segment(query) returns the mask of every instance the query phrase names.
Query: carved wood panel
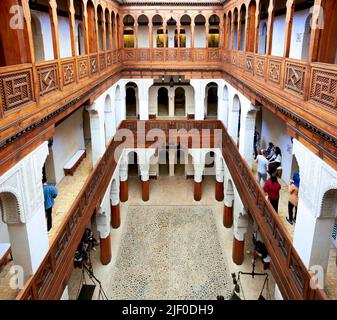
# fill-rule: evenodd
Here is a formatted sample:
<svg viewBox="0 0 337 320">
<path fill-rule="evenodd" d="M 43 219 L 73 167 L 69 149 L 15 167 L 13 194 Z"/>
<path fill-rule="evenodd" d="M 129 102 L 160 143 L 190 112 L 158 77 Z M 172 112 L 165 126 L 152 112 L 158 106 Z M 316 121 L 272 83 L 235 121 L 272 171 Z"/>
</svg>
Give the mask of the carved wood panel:
<svg viewBox="0 0 337 320">
<path fill-rule="evenodd" d="M 0 83 L 1 99 L 2 107 L 4 112 L 23 106 L 26 104 L 34 101 L 33 89 L 32 80 L 32 72 L 31 69 L 9 73 L 1 74 L 0 77 Z"/>
<path fill-rule="evenodd" d="M 150 59 L 150 55 L 148 50 L 139 50 L 138 53 L 138 60 L 141 61 L 149 61 Z"/>
<path fill-rule="evenodd" d="M 110 51 L 108 54 L 107 52 L 107 65 L 108 67 L 112 65 L 112 55 Z"/>
<path fill-rule="evenodd" d="M 155 61 L 164 61 L 164 52 L 165 51 L 156 49 L 154 50 L 153 51 L 152 60 Z"/>
<path fill-rule="evenodd" d="M 303 97 L 304 93 L 304 87 L 306 71 L 306 66 L 301 65 L 290 62 L 287 62 L 286 65 L 285 87 L 285 88 Z"/>
<path fill-rule="evenodd" d="M 281 72 L 282 62 L 277 60 L 271 59 L 269 60 L 268 71 L 268 80 L 274 83 L 279 84 L 281 83 Z"/>
<path fill-rule="evenodd" d="M 90 59 L 90 73 L 91 75 L 97 73 L 98 71 L 98 59 L 96 55 L 95 56 L 91 56 Z"/>
<path fill-rule="evenodd" d="M 75 82 L 75 61 L 69 61 L 71 62 L 67 62 L 61 63 L 62 71 L 62 75 L 63 85 L 66 86 L 70 84 Z"/>
<path fill-rule="evenodd" d="M 208 52 L 208 60 L 213 62 L 214 61 L 219 61 L 220 59 L 220 53 L 218 49 L 209 49 Z"/>
<path fill-rule="evenodd" d="M 249 73 L 253 74 L 254 68 L 254 56 L 252 55 L 247 55 L 246 58 L 246 71 Z"/>
<path fill-rule="evenodd" d="M 178 54 L 177 50 L 171 49 L 167 49 L 166 52 L 166 60 L 169 61 L 177 61 L 178 59 Z"/>
<path fill-rule="evenodd" d="M 262 57 L 256 57 L 256 65 L 255 74 L 258 76 L 262 78 L 265 78 L 266 66 L 266 58 Z"/>
<path fill-rule="evenodd" d="M 89 70 L 88 59 L 86 58 L 82 58 L 84 59 L 79 59 L 77 63 L 78 67 L 78 75 L 79 79 L 83 79 L 89 76 Z"/>
<path fill-rule="evenodd" d="M 125 50 L 124 53 L 124 60 L 127 61 L 135 61 L 135 50 Z"/>
<path fill-rule="evenodd" d="M 204 61 L 206 59 L 205 52 L 205 51 L 201 49 L 197 50 L 199 49 L 195 50 L 195 61 Z"/>
<path fill-rule="evenodd" d="M 185 50 L 179 50 L 180 56 L 180 60 L 183 61 L 192 61 L 192 50 L 188 49 L 183 49 Z"/>
<path fill-rule="evenodd" d="M 310 93 L 310 99 L 319 104 L 327 107 L 337 109 L 337 72 L 329 72 L 323 69 L 316 68 L 312 68 L 311 84 Z"/>
<path fill-rule="evenodd" d="M 39 83 L 40 96 L 43 96 L 51 92 L 59 90 L 59 84 L 58 67 L 57 63 L 53 63 L 51 64 L 45 65 L 38 67 L 37 68 Z"/>
<path fill-rule="evenodd" d="M 100 54 L 100 70 L 102 70 L 106 69 L 106 63 L 105 54 Z"/>
</svg>

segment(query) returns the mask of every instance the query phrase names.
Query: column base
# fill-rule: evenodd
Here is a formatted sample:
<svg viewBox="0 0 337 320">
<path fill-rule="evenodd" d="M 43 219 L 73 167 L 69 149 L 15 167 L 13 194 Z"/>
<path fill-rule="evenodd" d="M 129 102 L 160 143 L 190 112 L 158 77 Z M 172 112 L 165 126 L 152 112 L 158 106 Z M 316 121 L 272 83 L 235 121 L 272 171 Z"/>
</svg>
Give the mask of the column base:
<svg viewBox="0 0 337 320">
<path fill-rule="evenodd" d="M 120 201 L 123 202 L 129 201 L 128 200 L 128 180 L 124 181 L 120 181 Z"/>
<path fill-rule="evenodd" d="M 110 234 L 104 239 L 100 239 L 100 259 L 102 264 L 105 265 L 109 264 L 111 260 L 111 243 Z"/>
<path fill-rule="evenodd" d="M 203 182 L 194 182 L 194 200 L 196 201 L 200 201 L 201 199 L 202 183 Z"/>
<path fill-rule="evenodd" d="M 216 181 L 215 193 L 215 197 L 217 201 L 223 201 L 224 197 L 224 184 L 225 183 L 221 182 Z"/>
<path fill-rule="evenodd" d="M 120 217 L 120 207 L 119 203 L 116 205 L 111 205 L 111 224 L 112 228 L 116 229 L 120 227 L 121 220 Z"/>
<path fill-rule="evenodd" d="M 229 228 L 231 228 L 233 224 L 233 207 L 227 207 L 225 204 L 224 208 L 224 212 L 223 221 L 224 227 Z"/>
<path fill-rule="evenodd" d="M 148 201 L 149 199 L 149 180 L 145 181 L 142 181 L 142 200 L 144 201 Z"/>
<path fill-rule="evenodd" d="M 244 239 L 243 241 L 237 240 L 234 236 L 233 238 L 233 247 L 232 256 L 233 262 L 237 265 L 242 265 L 243 261 L 244 261 Z"/>
</svg>

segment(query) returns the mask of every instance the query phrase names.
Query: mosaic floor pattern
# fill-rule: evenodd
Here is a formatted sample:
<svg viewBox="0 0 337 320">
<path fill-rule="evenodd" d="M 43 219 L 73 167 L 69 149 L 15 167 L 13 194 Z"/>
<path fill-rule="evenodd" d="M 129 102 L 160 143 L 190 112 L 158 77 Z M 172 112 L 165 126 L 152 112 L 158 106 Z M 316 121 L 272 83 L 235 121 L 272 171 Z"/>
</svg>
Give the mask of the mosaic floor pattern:
<svg viewBox="0 0 337 320">
<path fill-rule="evenodd" d="M 117 257 L 111 284 L 109 289 L 112 299 L 216 299 L 216 295 L 222 295 L 228 299 L 231 294 L 231 281 L 226 261 L 219 242 L 215 220 L 211 207 L 204 206 L 200 207 L 188 206 L 130 206 L 127 213 L 126 223 Z"/>
</svg>

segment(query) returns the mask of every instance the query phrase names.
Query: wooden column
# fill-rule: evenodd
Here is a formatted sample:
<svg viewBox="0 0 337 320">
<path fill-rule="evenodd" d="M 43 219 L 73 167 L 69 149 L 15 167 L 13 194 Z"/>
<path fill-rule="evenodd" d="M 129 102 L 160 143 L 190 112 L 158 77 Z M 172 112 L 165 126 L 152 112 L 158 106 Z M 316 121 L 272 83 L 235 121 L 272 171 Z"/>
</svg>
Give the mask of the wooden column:
<svg viewBox="0 0 337 320">
<path fill-rule="evenodd" d="M 105 17 L 105 13 L 103 9 L 102 10 L 102 22 L 101 20 L 102 26 L 102 30 L 103 46 L 103 51 L 105 52 L 107 50 L 106 41 L 106 28 Z"/>
<path fill-rule="evenodd" d="M 106 265 L 110 263 L 111 259 L 111 239 L 110 234 L 104 239 L 100 238 L 100 255 L 101 263 L 104 265 Z"/>
<path fill-rule="evenodd" d="M 251 40 L 250 34 L 252 33 L 252 35 L 254 31 L 251 31 L 250 28 L 249 10 L 249 6 L 246 10 L 245 24 L 245 28 L 244 43 L 242 50 L 247 51 L 249 51 L 249 44 Z"/>
<path fill-rule="evenodd" d="M 254 42 L 254 53 L 257 53 L 258 51 L 259 37 L 259 33 L 260 15 L 260 6 L 258 2 L 256 9 L 255 19 Z"/>
<path fill-rule="evenodd" d="M 241 20 L 241 12 L 238 12 L 238 26 L 237 30 L 238 28 L 237 35 L 237 50 L 240 50 L 241 48 L 241 31 L 242 27 Z"/>
<path fill-rule="evenodd" d="M 209 46 L 209 44 L 208 39 L 209 41 L 210 26 L 209 21 L 207 24 L 207 21 L 205 25 L 206 33 L 206 48 L 210 47 Z"/>
<path fill-rule="evenodd" d="M 233 206 L 227 206 L 225 203 L 224 208 L 223 223 L 226 228 L 231 228 L 233 224 Z"/>
<path fill-rule="evenodd" d="M 237 265 L 242 265 L 242 264 L 244 260 L 244 240 L 241 241 L 236 239 L 234 235 L 233 240 L 233 247 L 232 256 L 233 262 Z"/>
<path fill-rule="evenodd" d="M 72 56 L 74 57 L 76 56 L 76 52 L 75 27 L 75 12 L 73 0 L 68 0 L 69 21 L 70 31 L 70 35 L 72 52 Z"/>
<path fill-rule="evenodd" d="M 142 183 L 142 200 L 144 201 L 148 201 L 149 199 L 149 180 L 145 181 L 140 182 Z"/>
<path fill-rule="evenodd" d="M 225 47 L 225 43 L 226 25 L 225 20 L 223 20 L 223 17 L 220 17 L 219 30 L 219 46 L 220 48 L 224 48 Z"/>
<path fill-rule="evenodd" d="M 56 0 L 50 0 L 49 3 L 49 11 L 51 22 L 51 26 L 53 45 L 54 55 L 54 59 L 59 60 L 60 58 L 59 42 L 58 31 L 58 24 L 57 9 L 57 5 Z"/>
<path fill-rule="evenodd" d="M 120 181 L 120 201 L 125 202 L 128 200 L 128 180 L 124 181 Z"/>
<path fill-rule="evenodd" d="M 322 30 L 321 30 L 317 27 L 311 30 L 310 41 L 308 56 L 308 62 L 314 62 L 318 61 L 318 56 L 319 40 Z M 312 15 L 312 21 L 318 21 L 320 12 L 320 8 L 322 7 L 323 3 L 324 0 L 315 0 L 314 9 Z"/>
<path fill-rule="evenodd" d="M 149 48 L 152 49 L 153 49 L 153 25 L 151 21 L 149 21 Z"/>
<path fill-rule="evenodd" d="M 119 203 L 115 205 L 112 205 L 111 203 L 111 224 L 112 228 L 116 229 L 120 227 L 121 220 L 120 215 L 120 205 Z"/>
<path fill-rule="evenodd" d="M 138 40 L 139 36 L 138 38 L 139 31 L 138 28 L 139 26 L 137 22 L 135 20 L 134 29 L 134 47 L 137 48 L 139 47 Z"/>
<path fill-rule="evenodd" d="M 109 40 L 110 46 L 109 50 L 112 50 L 114 47 L 112 29 L 111 15 L 109 11 L 109 17 L 108 30 Z"/>
<path fill-rule="evenodd" d="M 83 26 L 84 40 L 85 54 L 89 54 L 89 42 L 88 25 L 88 19 L 87 4 L 87 0 L 82 0 L 83 2 L 82 6 L 83 12 L 83 22 L 82 20 Z"/>
<path fill-rule="evenodd" d="M 113 26 L 114 38 L 114 49 L 118 49 L 119 47 L 119 36 L 117 20 L 117 16 L 114 16 L 114 22 L 113 20 L 114 28 Z"/>
<path fill-rule="evenodd" d="M 202 188 L 202 182 L 195 182 L 194 180 L 194 199 L 195 201 L 199 201 L 201 200 Z"/>
<path fill-rule="evenodd" d="M 234 16 L 234 12 L 232 15 L 231 31 L 231 49 L 234 50 L 234 32 L 235 28 L 234 21 L 235 21 Z"/>
<path fill-rule="evenodd" d="M 270 1 L 268 11 L 268 24 L 267 33 L 268 31 L 267 38 L 267 44 L 266 53 L 267 55 L 271 55 L 272 47 L 273 27 L 274 17 L 274 6 L 273 1 Z"/>
<path fill-rule="evenodd" d="M 180 33 L 181 29 L 180 31 L 181 26 L 179 25 L 177 25 L 177 38 L 178 36 L 177 41 L 177 47 L 180 48 Z"/>
<path fill-rule="evenodd" d="M 293 21 L 295 8 L 294 7 L 294 0 L 287 0 L 287 4 L 286 21 L 285 39 L 284 48 L 284 57 L 289 57 L 290 47 L 291 41 L 291 37 Z"/>
<path fill-rule="evenodd" d="M 224 184 L 225 183 L 221 182 L 216 181 L 215 192 L 215 197 L 217 201 L 223 201 L 224 197 Z"/>
<path fill-rule="evenodd" d="M 167 32 L 166 34 L 167 30 L 167 24 L 163 22 L 163 33 L 164 37 L 163 35 L 164 41 L 164 48 L 166 48 L 168 43 L 167 42 Z"/>
</svg>

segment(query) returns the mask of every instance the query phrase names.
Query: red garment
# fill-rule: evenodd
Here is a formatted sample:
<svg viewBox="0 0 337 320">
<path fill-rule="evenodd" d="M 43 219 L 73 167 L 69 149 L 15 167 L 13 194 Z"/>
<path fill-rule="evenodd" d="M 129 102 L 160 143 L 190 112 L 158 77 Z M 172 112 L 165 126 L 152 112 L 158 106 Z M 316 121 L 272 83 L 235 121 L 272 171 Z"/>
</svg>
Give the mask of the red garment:
<svg viewBox="0 0 337 320">
<path fill-rule="evenodd" d="M 281 186 L 278 182 L 272 183 L 272 182 L 269 178 L 264 185 L 264 190 L 268 195 L 269 198 L 273 200 L 278 200 L 280 196 L 279 192 L 281 188 Z"/>
</svg>

